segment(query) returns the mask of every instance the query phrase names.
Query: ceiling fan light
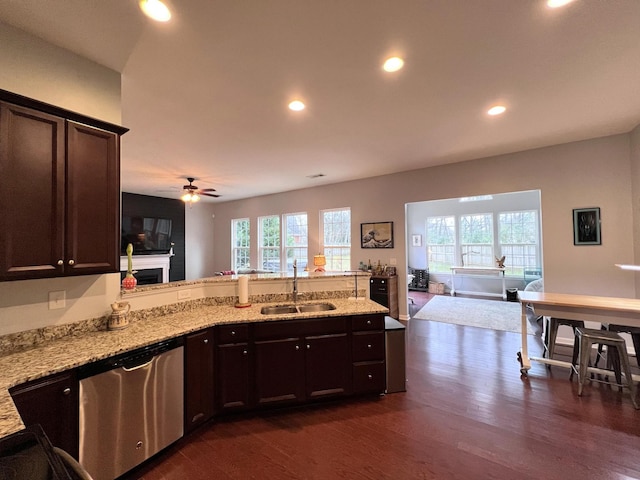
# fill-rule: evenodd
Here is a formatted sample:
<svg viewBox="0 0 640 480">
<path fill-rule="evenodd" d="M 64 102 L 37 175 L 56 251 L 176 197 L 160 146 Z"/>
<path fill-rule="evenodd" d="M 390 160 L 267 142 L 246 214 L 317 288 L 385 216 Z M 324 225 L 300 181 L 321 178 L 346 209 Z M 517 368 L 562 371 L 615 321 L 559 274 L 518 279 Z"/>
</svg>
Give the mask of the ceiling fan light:
<svg viewBox="0 0 640 480">
<path fill-rule="evenodd" d="M 200 200 L 200 196 L 196 193 L 193 193 L 191 196 L 191 202 L 196 202 Z"/>
<path fill-rule="evenodd" d="M 184 202 L 191 202 L 192 200 L 192 195 L 190 192 L 186 192 L 181 198 Z"/>
</svg>

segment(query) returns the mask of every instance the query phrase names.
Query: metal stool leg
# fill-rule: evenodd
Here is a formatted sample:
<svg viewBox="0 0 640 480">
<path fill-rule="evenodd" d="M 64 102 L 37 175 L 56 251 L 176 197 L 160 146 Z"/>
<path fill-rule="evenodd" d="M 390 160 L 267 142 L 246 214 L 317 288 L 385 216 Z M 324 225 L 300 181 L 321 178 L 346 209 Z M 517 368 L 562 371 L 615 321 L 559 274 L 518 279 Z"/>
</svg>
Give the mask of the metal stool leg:
<svg viewBox="0 0 640 480">
<path fill-rule="evenodd" d="M 626 350 L 626 348 L 624 352 L 619 352 L 619 359 L 625 378 L 627 384 L 629 388 L 632 402 L 635 409 L 639 409 L 640 408 L 637 402 L 636 397 L 636 391 L 631 374 L 629 362 Z"/>
<path fill-rule="evenodd" d="M 579 353 L 580 361 L 579 359 L 578 388 L 578 396 L 581 396 L 583 388 L 584 383 L 588 378 L 588 370 L 590 355 L 591 345 L 592 345 L 591 341 L 583 336 L 581 336 L 580 340 Z"/>
</svg>

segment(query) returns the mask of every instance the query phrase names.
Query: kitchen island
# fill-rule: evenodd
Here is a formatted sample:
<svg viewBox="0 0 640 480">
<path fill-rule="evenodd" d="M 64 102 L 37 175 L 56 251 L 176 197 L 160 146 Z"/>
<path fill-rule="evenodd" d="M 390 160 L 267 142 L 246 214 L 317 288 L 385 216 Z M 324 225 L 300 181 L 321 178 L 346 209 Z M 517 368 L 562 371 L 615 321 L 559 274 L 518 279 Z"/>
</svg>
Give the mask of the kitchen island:
<svg viewBox="0 0 640 480">
<path fill-rule="evenodd" d="M 366 298 L 355 300 L 349 298 L 354 293 L 345 288 L 331 292 L 311 292 L 299 303 L 329 302 L 336 306 L 335 310 L 317 312 L 268 315 L 260 313 L 263 306 L 287 303 L 288 292 L 259 295 L 252 295 L 250 308 L 234 308 L 235 297 L 233 293 L 238 279 L 234 277 L 214 281 L 225 288 L 227 295 L 215 298 L 202 298 L 151 308 L 145 308 L 132 312 L 132 322 L 126 329 L 111 331 L 101 329 L 74 333 L 72 328 L 68 335 L 42 342 L 33 347 L 0 355 L 0 437 L 22 430 L 24 424 L 7 389 L 20 384 L 72 369 L 106 358 L 165 340 L 182 336 L 218 325 L 244 323 L 284 322 L 293 320 L 356 316 L 371 314 L 386 314 L 388 309 Z M 199 287 L 197 281 L 158 289 L 165 294 L 172 288 Z M 140 289 L 138 293 L 145 302 L 150 303 L 153 293 L 152 289 Z M 254 278 L 263 282 L 288 280 L 279 275 L 268 278 Z M 135 294 L 122 294 L 123 299 L 135 301 Z M 328 276 L 317 277 L 322 282 L 332 281 Z M 263 298 L 269 300 L 263 303 L 257 301 Z"/>
</svg>

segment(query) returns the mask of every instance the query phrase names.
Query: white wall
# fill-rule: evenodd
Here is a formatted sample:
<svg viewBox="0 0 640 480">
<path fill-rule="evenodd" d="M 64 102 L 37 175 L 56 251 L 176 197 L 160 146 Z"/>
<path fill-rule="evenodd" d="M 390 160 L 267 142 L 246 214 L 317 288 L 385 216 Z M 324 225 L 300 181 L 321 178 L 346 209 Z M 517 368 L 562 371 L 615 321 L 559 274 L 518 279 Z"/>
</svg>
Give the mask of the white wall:
<svg viewBox="0 0 640 480">
<path fill-rule="evenodd" d="M 0 88 L 114 124 L 121 124 L 121 82 L 119 73 L 42 40 L 6 24 L 0 22 Z"/>
<path fill-rule="evenodd" d="M 264 215 L 306 211 L 309 215 L 309 237 L 310 253 L 319 248 L 319 209 L 351 206 L 352 212 L 352 267 L 356 267 L 361 260 L 386 263 L 395 258 L 400 272 L 406 271 L 405 203 L 493 193 L 533 190 L 541 190 L 542 223 L 545 287 L 548 291 L 609 296 L 635 297 L 635 282 L 632 276 L 615 268 L 614 263 L 629 262 L 634 258 L 630 142 L 630 134 L 624 134 L 448 165 L 238 201 L 216 204 L 216 228 L 214 234 L 214 270 L 230 269 L 230 221 L 234 218 L 250 217 L 252 237 L 257 232 L 256 217 Z M 602 220 L 602 246 L 573 246 L 572 208 L 600 207 Z M 359 245 L 360 223 L 374 221 L 394 221 L 395 249 L 362 250 Z M 400 315 L 407 315 L 406 294 L 406 275 L 399 275 Z"/>
<path fill-rule="evenodd" d="M 120 89 L 120 74 L 48 43 L 0 22 L 0 88 L 112 123 L 119 124 L 121 120 Z M 120 274 L 110 274 L 67 278 L 6 282 L 0 282 L 0 335 L 52 325 L 58 325 L 101 316 L 111 311 L 109 305 L 119 297 Z M 66 291 L 66 309 L 48 310 L 48 299 L 49 291 Z"/>
<path fill-rule="evenodd" d="M 191 280 L 213 276 L 215 272 L 213 268 L 214 262 L 214 246 L 213 242 L 214 228 L 216 221 L 214 213 L 215 209 L 215 205 L 210 203 L 200 202 L 190 207 L 186 205 L 185 212 L 185 251 L 186 255 L 185 268 L 185 280 Z M 227 231 L 230 236 L 230 230 Z"/>
<path fill-rule="evenodd" d="M 634 264 L 640 264 L 640 244 L 638 240 L 640 237 L 640 124 L 630 133 L 630 148 L 631 168 L 632 190 L 632 207 L 633 211 L 634 239 L 634 249 L 633 256 Z M 636 297 L 640 299 L 640 272 L 633 273 L 629 272 L 626 275 L 634 277 L 636 284 Z"/>
</svg>

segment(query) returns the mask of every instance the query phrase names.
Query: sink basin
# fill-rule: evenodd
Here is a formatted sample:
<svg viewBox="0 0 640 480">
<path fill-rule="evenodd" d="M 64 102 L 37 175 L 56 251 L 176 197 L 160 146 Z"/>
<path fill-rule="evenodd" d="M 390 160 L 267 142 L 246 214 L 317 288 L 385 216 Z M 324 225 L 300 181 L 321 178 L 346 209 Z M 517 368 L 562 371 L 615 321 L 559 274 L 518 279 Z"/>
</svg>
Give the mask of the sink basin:
<svg viewBox="0 0 640 480">
<path fill-rule="evenodd" d="M 314 304 L 306 304 L 298 305 L 298 309 L 300 313 L 313 312 L 317 312 L 333 310 L 337 309 L 333 304 L 325 303 L 318 303 Z"/>
<path fill-rule="evenodd" d="M 284 314 L 299 313 L 295 305 L 283 305 L 281 306 L 273 306 L 263 307 L 261 310 L 261 314 L 270 315 Z"/>
<path fill-rule="evenodd" d="M 335 305 L 328 303 L 313 303 L 311 304 L 305 304 L 293 305 L 293 304 L 274 306 L 266 306 L 261 309 L 261 314 L 268 315 L 288 314 L 303 313 L 328 311 L 336 309 Z"/>
</svg>

